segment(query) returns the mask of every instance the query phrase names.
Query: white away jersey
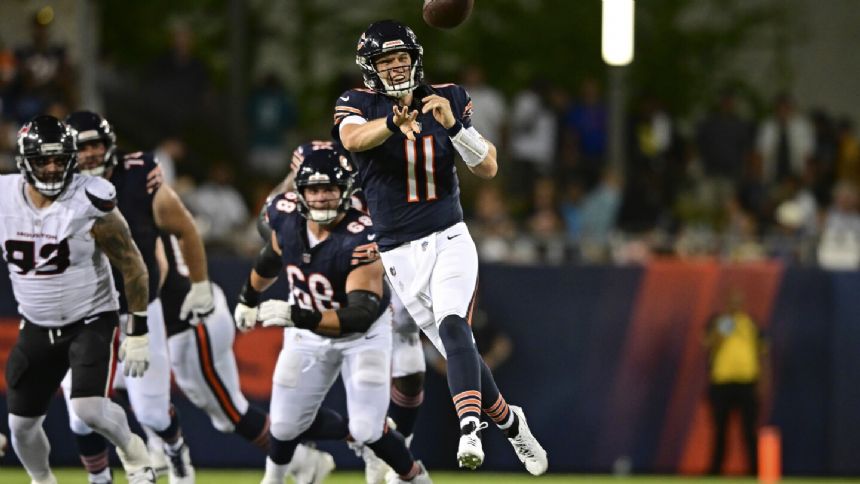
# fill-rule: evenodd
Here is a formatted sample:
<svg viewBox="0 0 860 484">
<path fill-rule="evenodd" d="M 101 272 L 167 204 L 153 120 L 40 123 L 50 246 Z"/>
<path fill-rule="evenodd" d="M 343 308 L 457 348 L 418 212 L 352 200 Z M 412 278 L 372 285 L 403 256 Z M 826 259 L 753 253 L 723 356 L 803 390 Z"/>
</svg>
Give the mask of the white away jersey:
<svg viewBox="0 0 860 484">
<path fill-rule="evenodd" d="M 60 327 L 101 312 L 118 309 L 118 300 L 108 259 L 96 245 L 90 231 L 96 219 L 106 215 L 111 201 L 115 200 L 115 188 L 103 178 L 76 174 L 64 192 L 47 208 L 35 209 L 25 197 L 25 181 L 20 174 L 0 176 L 0 242 L 9 271 L 15 297 L 19 305 L 19 312 L 31 322 L 44 327 Z"/>
</svg>

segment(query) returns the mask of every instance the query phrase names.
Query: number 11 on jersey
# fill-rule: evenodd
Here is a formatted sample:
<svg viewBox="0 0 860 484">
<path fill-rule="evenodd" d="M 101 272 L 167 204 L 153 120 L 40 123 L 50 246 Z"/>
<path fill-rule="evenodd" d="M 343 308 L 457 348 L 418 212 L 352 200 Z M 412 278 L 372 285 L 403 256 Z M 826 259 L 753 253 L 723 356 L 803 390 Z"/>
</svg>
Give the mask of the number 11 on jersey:
<svg viewBox="0 0 860 484">
<path fill-rule="evenodd" d="M 421 137 L 421 144 L 424 161 L 423 165 L 425 173 L 426 185 L 426 201 L 436 200 L 434 165 L 434 140 L 432 135 Z M 418 191 L 416 174 L 417 170 L 418 158 L 416 148 L 416 141 L 405 139 L 405 149 L 407 165 L 407 197 L 408 202 L 416 202 L 420 201 Z"/>
</svg>

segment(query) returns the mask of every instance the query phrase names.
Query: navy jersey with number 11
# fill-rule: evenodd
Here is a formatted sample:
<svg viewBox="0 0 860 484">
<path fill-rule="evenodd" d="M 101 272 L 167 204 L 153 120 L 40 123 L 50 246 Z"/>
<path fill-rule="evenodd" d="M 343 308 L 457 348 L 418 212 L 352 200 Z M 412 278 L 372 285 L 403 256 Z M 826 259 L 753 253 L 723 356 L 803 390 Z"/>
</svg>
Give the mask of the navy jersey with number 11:
<svg viewBox="0 0 860 484">
<path fill-rule="evenodd" d="M 460 193 L 455 164 L 456 152 L 445 128 L 429 113 L 421 114 L 419 110 L 418 122 L 422 128 L 413 142 L 397 131 L 378 147 L 362 152 L 350 152 L 351 157 L 358 167 L 360 185 L 368 201 L 368 210 L 373 220 L 379 246 L 383 251 L 444 229 L 464 220 L 459 198 Z M 393 98 L 365 89 L 352 89 L 339 96 L 335 107 L 333 136 L 340 143 L 340 123 L 352 115 L 370 121 L 388 116 L 397 102 Z M 472 103 L 466 90 L 454 84 L 432 86 L 437 94 L 448 99 L 453 113 L 467 128 L 471 126 Z"/>
</svg>

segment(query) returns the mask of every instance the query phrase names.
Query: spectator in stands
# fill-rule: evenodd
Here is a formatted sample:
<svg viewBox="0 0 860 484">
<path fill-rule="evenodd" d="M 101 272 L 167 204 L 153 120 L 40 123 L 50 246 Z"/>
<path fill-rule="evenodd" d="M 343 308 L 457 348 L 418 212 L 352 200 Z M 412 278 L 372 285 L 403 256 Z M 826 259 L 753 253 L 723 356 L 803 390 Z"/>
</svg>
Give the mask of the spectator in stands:
<svg viewBox="0 0 860 484">
<path fill-rule="evenodd" d="M 710 473 L 715 476 L 721 473 L 726 447 L 726 438 L 731 412 L 740 411 L 749 473 L 755 475 L 757 470 L 757 434 L 760 386 L 764 382 L 766 347 L 762 332 L 754 319 L 744 308 L 744 294 L 735 287 L 729 291 L 722 310 L 711 319 L 707 326 L 705 338 L 705 345 L 709 353 L 709 395 L 714 426 L 713 443 Z"/>
<path fill-rule="evenodd" d="M 791 174 L 804 179 L 811 161 L 816 142 L 814 129 L 808 118 L 797 111 L 793 99 L 787 94 L 782 93 L 775 98 L 773 106 L 773 113 L 760 124 L 755 145 L 757 170 L 763 183 L 768 187 L 781 182 Z"/>
<path fill-rule="evenodd" d="M 505 141 L 505 123 L 508 117 L 508 108 L 504 97 L 497 89 L 487 84 L 484 69 L 477 65 L 470 65 L 463 71 L 461 85 L 467 89 L 474 105 L 478 107 L 472 115 L 472 124 L 485 138 L 498 146 L 503 146 Z"/>
<path fill-rule="evenodd" d="M 68 60 L 65 47 L 50 41 L 50 27 L 54 19 L 53 7 L 47 6 L 40 9 L 34 14 L 31 25 L 32 43 L 16 49 L 15 55 L 18 68 L 14 111 L 18 122 L 22 123 L 36 115 L 44 113 L 49 105 L 54 102 L 61 102 L 67 106 L 74 105 L 74 95 L 73 82 L 76 77 Z"/>
<path fill-rule="evenodd" d="M 470 230 L 474 236 L 481 260 L 488 261 L 502 261 L 508 258 L 510 249 L 509 244 L 515 237 L 517 232 L 515 223 L 508 210 L 500 186 L 493 184 L 482 184 L 478 189 L 474 207 L 473 215 L 469 223 Z"/>
<path fill-rule="evenodd" d="M 821 266 L 828 269 L 843 270 L 854 270 L 860 268 L 860 211 L 858 211 L 858 196 L 857 187 L 849 181 L 840 181 L 834 189 L 833 201 L 824 218 L 822 232 L 818 248 L 818 258 Z"/>
<path fill-rule="evenodd" d="M 599 179 L 603 170 L 605 162 L 607 145 L 607 123 L 608 115 L 607 108 L 602 98 L 600 84 L 595 78 L 589 77 L 582 82 L 580 89 L 580 95 L 576 102 L 569 106 L 563 114 L 561 122 L 561 155 L 564 172 L 573 171 L 582 174 L 586 189 L 590 189 Z"/>
<path fill-rule="evenodd" d="M 544 177 L 536 179 L 533 185 L 531 211 L 527 220 L 527 225 L 530 235 L 535 237 L 544 239 L 556 237 L 562 234 L 564 225 L 560 214 L 557 189 L 554 178 Z"/>
<path fill-rule="evenodd" d="M 627 163 L 625 191 L 619 222 L 623 228 L 632 232 L 642 232 L 656 228 L 674 202 L 674 189 L 667 183 L 679 163 L 680 151 L 680 144 L 673 119 L 664 108 L 661 100 L 652 95 L 646 94 L 639 100 L 637 109 L 631 118 L 627 133 Z"/>
<path fill-rule="evenodd" d="M 719 99 L 715 106 L 699 124 L 696 131 L 696 147 L 708 184 L 712 185 L 718 199 L 722 200 L 731 195 L 742 177 L 744 168 L 751 154 L 754 127 L 750 122 L 742 117 L 738 111 L 737 96 L 734 89 L 726 88 L 720 94 Z"/>
<path fill-rule="evenodd" d="M 172 186 L 175 184 L 177 177 L 177 165 L 182 163 L 185 158 L 187 150 L 185 145 L 180 139 L 173 137 L 169 137 L 160 142 L 154 151 L 155 156 L 159 163 L 165 183 Z"/>
<path fill-rule="evenodd" d="M 848 117 L 843 117 L 837 124 L 838 147 L 837 158 L 837 178 L 841 181 L 850 181 L 856 186 L 860 186 L 860 139 L 858 139 L 853 120 Z"/>
<path fill-rule="evenodd" d="M 172 21 L 170 27 L 170 46 L 149 68 L 148 98 L 151 106 L 157 109 L 164 137 L 180 132 L 190 121 L 202 118 L 207 100 L 212 94 L 209 75 L 203 62 L 194 52 L 194 34 L 189 25 L 182 21 Z"/>
<path fill-rule="evenodd" d="M 551 176 L 556 168 L 557 118 L 549 103 L 549 97 L 551 93 L 551 85 L 545 80 L 536 80 L 529 88 L 518 93 L 512 103 L 509 152 L 511 157 L 510 172 L 505 175 L 510 193 L 520 197 L 528 194 L 523 191 L 531 187 L 538 176 Z"/>
<path fill-rule="evenodd" d="M 588 260 L 603 259 L 610 237 L 614 231 L 621 202 L 623 186 L 621 178 L 613 168 L 606 168 L 597 186 L 586 195 L 581 203 L 579 221 L 583 246 L 582 254 Z"/>
<path fill-rule="evenodd" d="M 2 38 L 0 38 L 0 121 L 13 119 L 13 109 L 14 105 L 13 94 L 14 82 L 16 78 L 17 68 L 14 52 L 10 49 L 6 48 Z"/>
<path fill-rule="evenodd" d="M 235 235 L 245 227 L 249 216 L 248 209 L 242 197 L 234 186 L 234 174 L 230 166 L 224 162 L 217 162 L 211 167 L 210 178 L 192 192 L 188 194 L 185 201 L 199 225 L 201 233 L 207 245 L 227 249 L 232 251 Z"/>
<path fill-rule="evenodd" d="M 280 177 L 287 172 L 289 157 L 287 134 L 291 130 L 295 128 L 298 120 L 295 103 L 275 73 L 270 72 L 263 77 L 251 94 L 248 110 L 250 141 L 250 162 L 253 169 L 260 174 L 269 178 Z"/>
</svg>

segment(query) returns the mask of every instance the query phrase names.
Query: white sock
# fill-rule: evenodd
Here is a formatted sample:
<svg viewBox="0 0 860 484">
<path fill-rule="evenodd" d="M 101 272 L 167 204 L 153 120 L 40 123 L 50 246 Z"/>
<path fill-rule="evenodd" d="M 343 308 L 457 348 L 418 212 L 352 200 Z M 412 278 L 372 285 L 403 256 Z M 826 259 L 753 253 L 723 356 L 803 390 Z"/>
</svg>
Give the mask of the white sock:
<svg viewBox="0 0 860 484">
<path fill-rule="evenodd" d="M 272 461 L 271 458 L 267 457 L 266 462 L 266 466 L 264 480 L 265 481 L 283 482 L 286 476 L 287 472 L 288 464 L 279 465 Z"/>
<path fill-rule="evenodd" d="M 471 416 L 465 418 L 460 421 L 460 428 L 462 429 L 470 423 L 474 423 L 476 428 L 476 429 L 480 427 L 480 421 L 478 418 Z"/>
<path fill-rule="evenodd" d="M 170 455 L 175 455 L 181 448 L 184 444 L 184 440 L 182 436 L 179 436 L 175 442 L 171 443 L 164 442 L 165 452 Z"/>
<path fill-rule="evenodd" d="M 502 423 L 501 424 L 497 424 L 497 427 L 503 430 L 507 430 L 508 429 L 512 426 L 514 421 L 515 415 L 513 411 L 509 411 L 507 419 Z"/>
<path fill-rule="evenodd" d="M 107 467 L 100 472 L 95 474 L 91 473 L 88 475 L 90 476 L 89 481 L 92 482 L 106 482 L 104 483 L 112 482 L 111 470 L 110 467 Z"/>
</svg>

